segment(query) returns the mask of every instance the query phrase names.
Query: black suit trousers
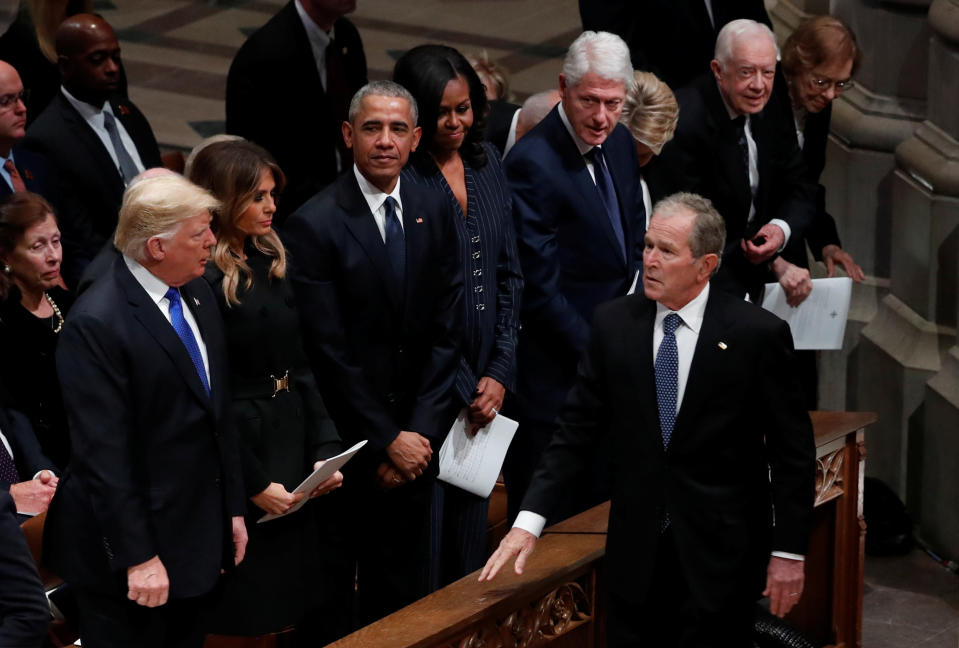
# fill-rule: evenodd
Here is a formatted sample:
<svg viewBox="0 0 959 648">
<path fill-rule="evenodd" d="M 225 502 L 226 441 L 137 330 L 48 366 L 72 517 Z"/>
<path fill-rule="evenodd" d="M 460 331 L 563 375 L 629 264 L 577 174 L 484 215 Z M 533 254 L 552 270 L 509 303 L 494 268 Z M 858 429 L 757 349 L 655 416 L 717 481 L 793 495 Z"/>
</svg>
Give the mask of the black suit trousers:
<svg viewBox="0 0 959 648">
<path fill-rule="evenodd" d="M 646 646 L 660 648 L 750 648 L 754 604 L 748 596 L 739 597 L 714 610 L 704 609 L 690 589 L 681 567 L 671 529 L 667 529 L 661 536 L 657 549 L 652 580 L 642 605 L 629 604 L 611 593 L 607 602 L 607 648 L 634 648 Z"/>
<path fill-rule="evenodd" d="M 170 600 L 163 606 L 151 608 L 141 606 L 123 596 L 107 594 L 78 588 L 76 595 L 79 612 L 79 628 L 84 648 L 129 648 L 133 646 L 140 648 L 202 648 L 204 641 L 204 636 L 200 629 L 200 618 L 209 605 L 210 596 Z"/>
</svg>

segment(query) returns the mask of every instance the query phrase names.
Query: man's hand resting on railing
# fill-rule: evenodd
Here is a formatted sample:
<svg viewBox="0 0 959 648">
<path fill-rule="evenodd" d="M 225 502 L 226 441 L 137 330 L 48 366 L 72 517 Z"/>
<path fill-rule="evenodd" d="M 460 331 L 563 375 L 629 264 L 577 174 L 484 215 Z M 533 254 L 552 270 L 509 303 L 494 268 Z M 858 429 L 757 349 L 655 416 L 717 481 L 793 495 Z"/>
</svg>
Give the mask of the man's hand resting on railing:
<svg viewBox="0 0 959 648">
<path fill-rule="evenodd" d="M 516 574 L 522 574 L 527 560 L 533 551 L 537 540 L 536 536 L 522 529 L 513 527 L 502 540 L 497 548 L 484 567 L 479 577 L 480 582 L 492 580 L 504 565 L 508 563 L 511 558 L 516 557 L 514 568 Z"/>
</svg>

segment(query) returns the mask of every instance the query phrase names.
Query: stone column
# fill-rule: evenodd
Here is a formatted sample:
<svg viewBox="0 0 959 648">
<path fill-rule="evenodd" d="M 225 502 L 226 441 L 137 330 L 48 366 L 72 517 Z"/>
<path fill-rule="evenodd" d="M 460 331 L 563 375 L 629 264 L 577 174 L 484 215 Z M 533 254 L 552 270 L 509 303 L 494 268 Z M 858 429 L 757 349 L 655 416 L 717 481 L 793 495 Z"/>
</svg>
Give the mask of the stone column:
<svg viewBox="0 0 959 648">
<path fill-rule="evenodd" d="M 959 119 L 954 106 L 959 95 L 959 0 L 934 0 L 928 14 L 929 31 L 924 57 L 927 68 L 927 119 L 895 148 L 895 171 L 886 179 L 890 209 L 888 232 L 876 231 L 876 250 L 889 249 L 887 258 L 874 257 L 871 272 L 888 273 L 890 293 L 880 302 L 877 315 L 863 330 L 855 365 L 850 367 L 850 401 L 859 409 L 876 409 L 882 420 L 869 431 L 867 473 L 880 478 L 897 490 L 920 526 L 920 533 L 935 543 L 951 537 L 950 548 L 955 551 L 959 512 L 944 513 L 947 507 L 956 508 L 957 470 L 945 465 L 959 455 L 959 352 L 955 351 L 959 279 Z M 892 68 L 885 84 L 900 84 L 916 95 L 914 85 Z M 906 52 L 920 51 L 919 42 L 906 40 Z"/>
<path fill-rule="evenodd" d="M 867 275 L 866 283 L 855 286 L 843 351 L 820 353 L 820 408 L 825 409 L 874 409 L 872 397 L 860 398 L 856 393 L 860 386 L 856 359 L 861 330 L 875 317 L 888 291 L 892 233 L 892 188 L 896 146 L 910 137 L 925 117 L 929 29 L 925 13 L 929 2 L 877 2 L 873 0 L 832 0 L 831 12 L 848 23 L 855 33 L 863 52 L 863 61 L 855 79 L 856 85 L 834 102 L 827 162 L 821 181 L 826 188 L 827 208 L 836 219 L 843 246 L 863 268 Z M 809 2 L 803 7 L 811 11 L 810 4 L 821 10 L 821 3 Z M 869 468 L 874 465 L 870 454 Z"/>
<path fill-rule="evenodd" d="M 813 15 L 822 15 L 830 13 L 830 0 L 778 0 L 775 5 L 769 11 L 775 30 L 781 41 L 790 33 L 804 20 Z"/>
</svg>

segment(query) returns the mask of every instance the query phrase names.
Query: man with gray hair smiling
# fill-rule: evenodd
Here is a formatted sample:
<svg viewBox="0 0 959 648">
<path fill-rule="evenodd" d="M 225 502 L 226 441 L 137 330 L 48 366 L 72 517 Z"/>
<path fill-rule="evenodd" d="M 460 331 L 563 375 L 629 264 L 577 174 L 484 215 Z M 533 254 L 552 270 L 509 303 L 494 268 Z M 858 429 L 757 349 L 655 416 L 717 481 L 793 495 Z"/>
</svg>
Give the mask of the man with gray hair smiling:
<svg viewBox="0 0 959 648">
<path fill-rule="evenodd" d="M 776 108 L 767 109 L 776 73 L 778 50 L 773 32 L 765 25 L 745 18 L 726 23 L 718 35 L 710 70 L 675 94 L 681 109 L 674 140 L 645 174 L 654 199 L 679 191 L 691 191 L 710 199 L 726 222 L 727 241 L 722 265 L 715 287 L 757 299 L 767 278 L 768 268 L 792 237 L 801 237 L 814 215 L 816 187 L 804 180 L 803 164 L 791 116 Z M 788 293 L 798 288 L 797 284 L 810 279 L 806 276 L 784 277 L 783 284 Z"/>
<path fill-rule="evenodd" d="M 210 229 L 211 212 L 220 205 L 210 194 L 177 175 L 143 179 L 126 190 L 115 236 L 117 250 L 109 269 L 78 299 L 61 334 L 57 351 L 57 365 L 75 451 L 49 510 L 45 530 L 45 556 L 52 569 L 76 590 L 83 646 L 202 646 L 203 636 L 196 624 L 204 603 L 223 571 L 242 561 L 247 539 L 243 516 L 245 506 L 238 452 L 232 424 L 222 325 L 213 293 L 201 277 L 215 239 Z"/>
<path fill-rule="evenodd" d="M 708 200 L 694 194 L 676 194 L 657 203 L 645 236 L 643 294 L 630 295 L 599 307 L 576 381 L 560 414 L 558 431 L 543 456 L 516 521 L 480 575 L 480 581 L 490 580 L 516 555 L 515 572 L 521 573 L 551 510 L 567 495 L 571 477 L 587 468 L 590 454 L 599 452 L 611 481 L 611 504 L 607 540 L 607 641 L 610 648 L 644 646 L 694 648 L 749 648 L 755 600 L 762 594 L 769 597 L 771 613 L 783 617 L 800 598 L 803 587 L 803 564 L 812 516 L 815 479 L 815 451 L 811 424 L 800 394 L 790 331 L 784 321 L 741 299 L 710 287 L 710 279 L 719 266 L 725 238 L 724 222 Z"/>
<path fill-rule="evenodd" d="M 521 422 L 504 464 L 511 519 L 515 514 L 539 456 L 552 435 L 554 419 L 575 377 L 576 363 L 587 342 L 591 317 L 596 305 L 627 293 L 639 268 L 645 217 L 639 184 L 635 181 L 638 165 L 636 149 L 629 131 L 618 123 L 633 73 L 627 46 L 618 36 L 605 32 L 586 31 L 571 44 L 559 76 L 560 103 L 512 149 L 505 161 L 505 172 L 513 197 L 513 211 L 521 264 L 525 281 L 517 359 L 517 394 L 508 402 L 509 414 Z M 567 508 L 556 512 L 559 519 L 606 499 L 606 488 L 601 482 L 585 482 Z"/>
</svg>

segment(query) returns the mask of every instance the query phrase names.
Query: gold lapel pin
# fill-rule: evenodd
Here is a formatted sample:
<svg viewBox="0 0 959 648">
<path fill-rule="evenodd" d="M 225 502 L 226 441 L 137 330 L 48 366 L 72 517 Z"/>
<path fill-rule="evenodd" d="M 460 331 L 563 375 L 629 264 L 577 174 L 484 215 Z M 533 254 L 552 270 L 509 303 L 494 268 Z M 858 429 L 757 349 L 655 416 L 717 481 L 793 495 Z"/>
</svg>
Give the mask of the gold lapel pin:
<svg viewBox="0 0 959 648">
<path fill-rule="evenodd" d="M 722 350 L 726 350 L 727 349 L 727 345 L 725 342 L 721 341 L 718 343 L 718 347 Z"/>
</svg>

